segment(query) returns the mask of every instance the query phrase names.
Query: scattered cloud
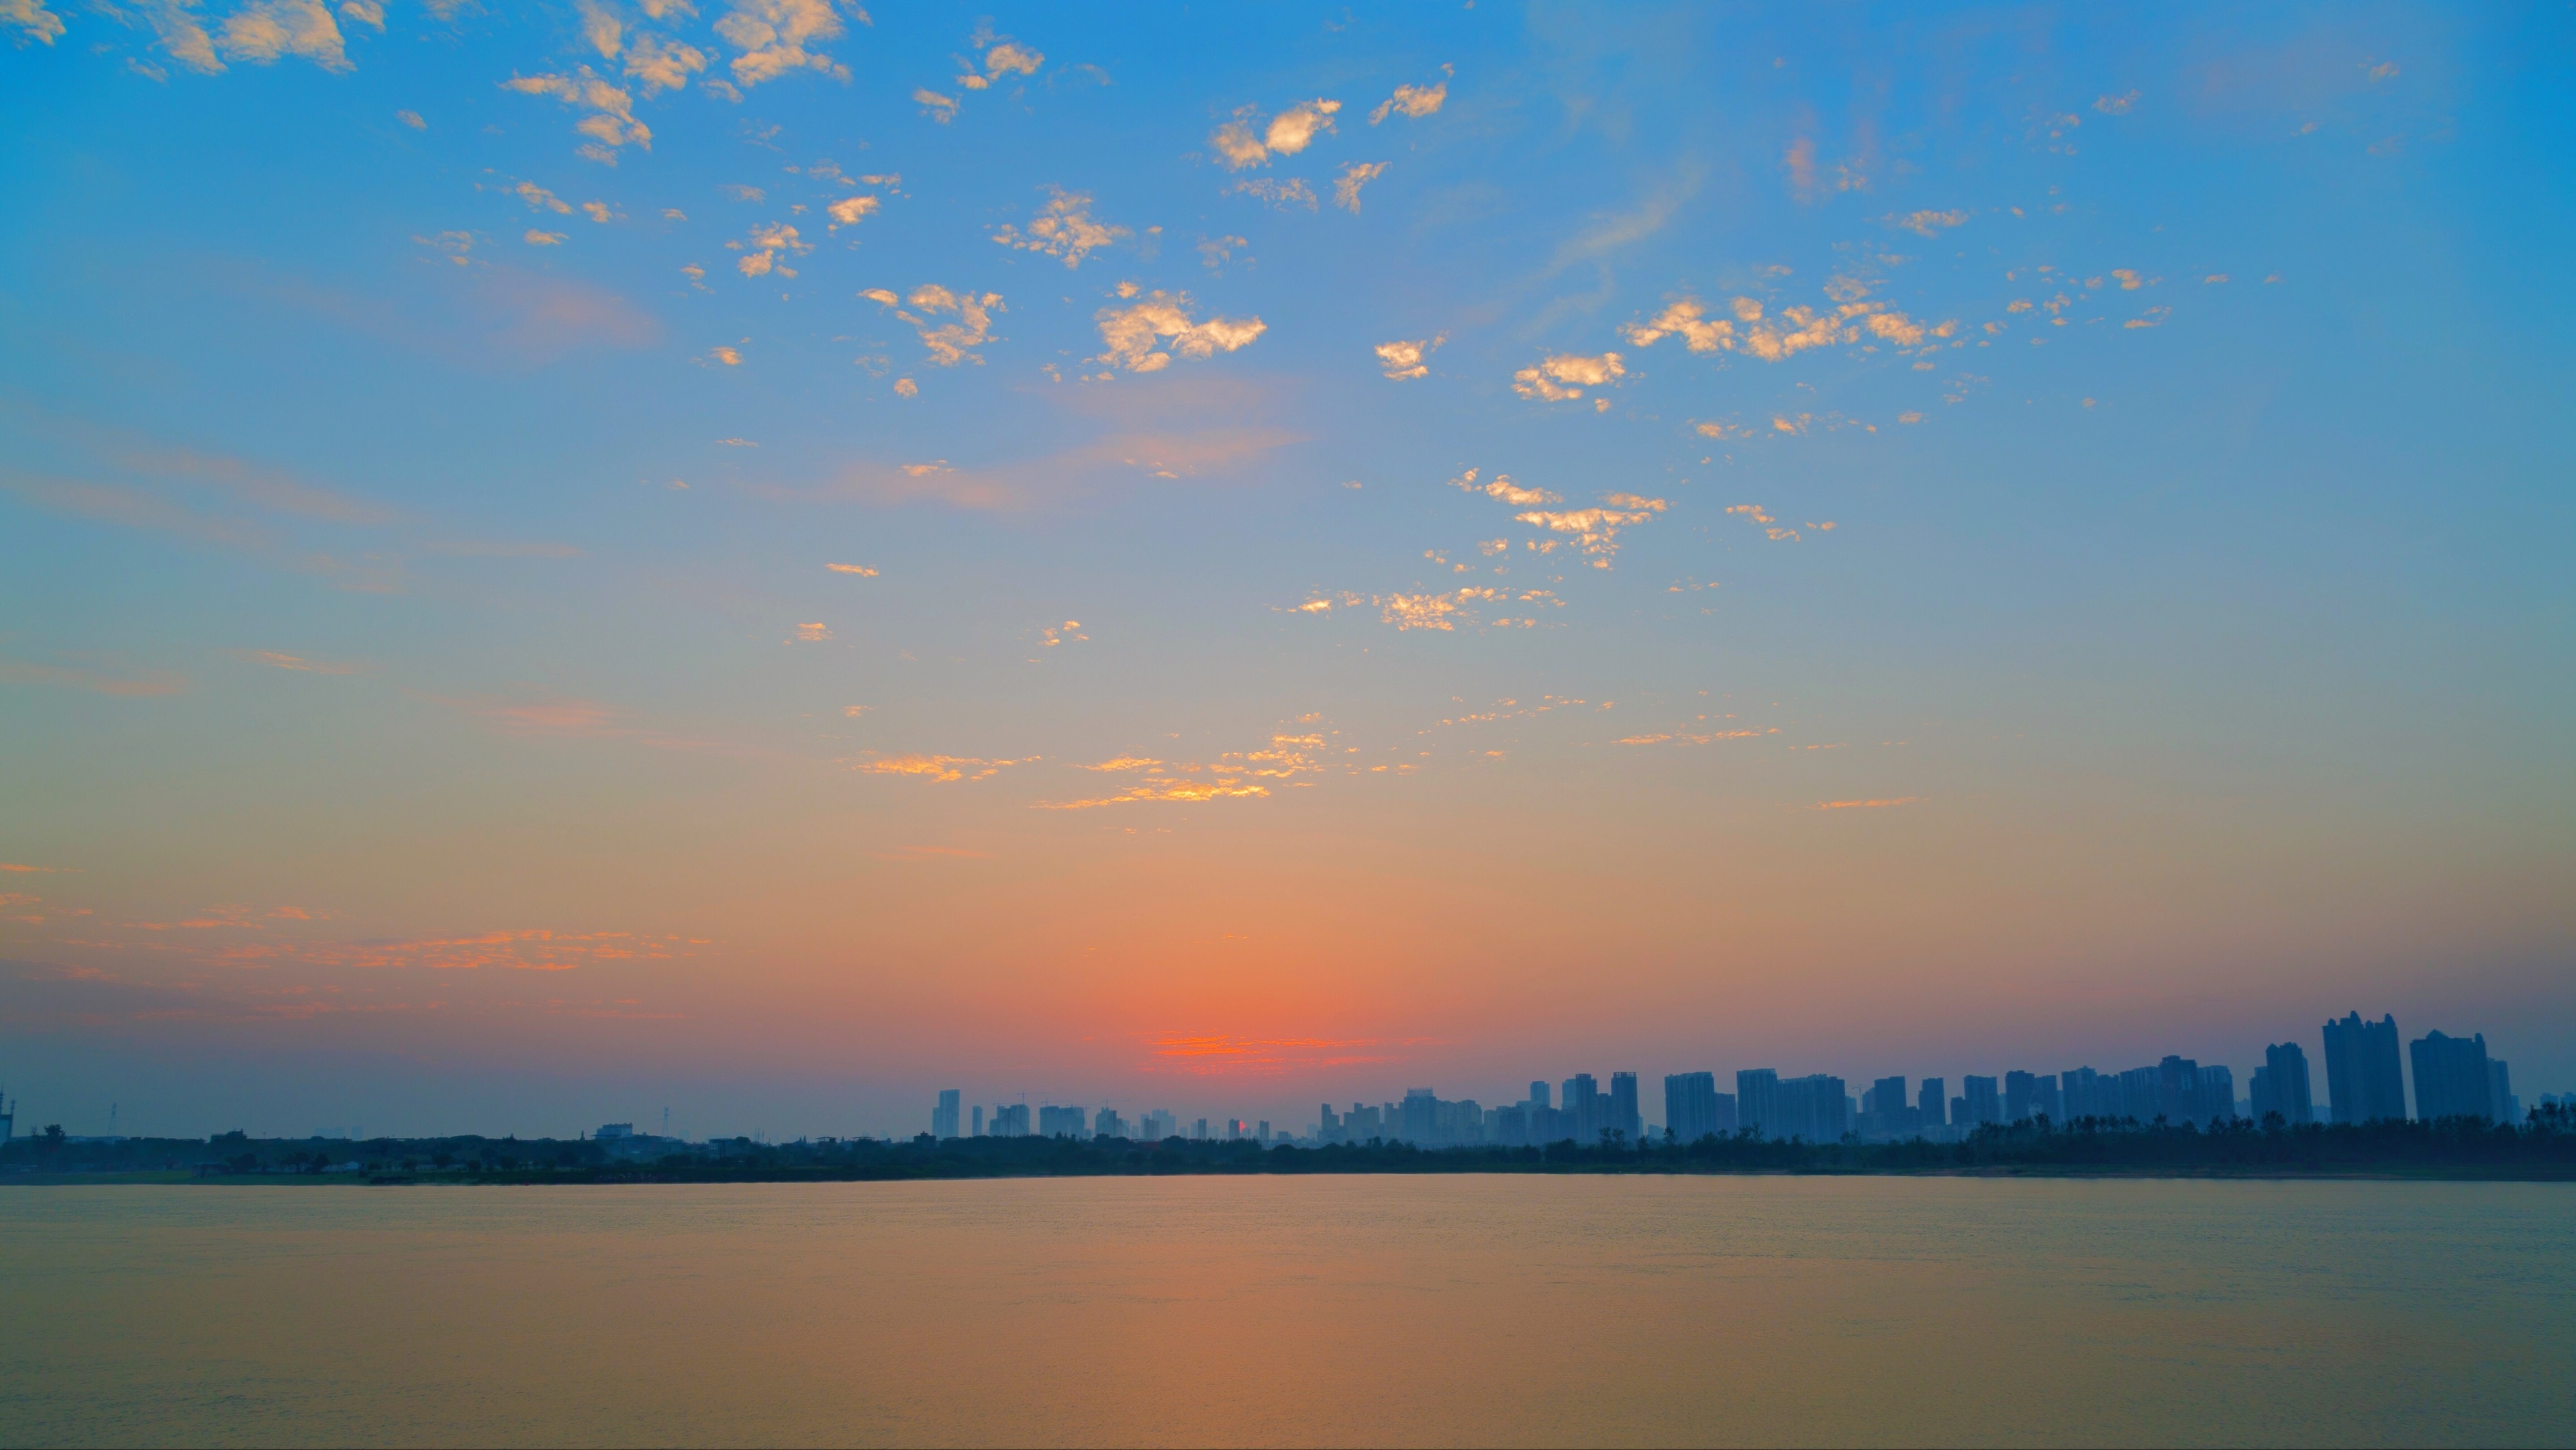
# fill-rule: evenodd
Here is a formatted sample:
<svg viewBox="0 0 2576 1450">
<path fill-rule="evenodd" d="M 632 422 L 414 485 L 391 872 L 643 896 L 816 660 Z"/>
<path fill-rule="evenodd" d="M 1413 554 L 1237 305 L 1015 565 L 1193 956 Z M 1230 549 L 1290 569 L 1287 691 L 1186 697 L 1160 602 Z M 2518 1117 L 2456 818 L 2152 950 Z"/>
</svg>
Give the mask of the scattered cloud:
<svg viewBox="0 0 2576 1450">
<path fill-rule="evenodd" d="M 877 212 L 881 206 L 881 199 L 874 195 L 861 194 L 852 196 L 830 204 L 825 210 L 829 221 L 828 230 L 837 230 L 840 226 L 854 225 L 864 218 Z"/>
<path fill-rule="evenodd" d="M 1154 292 L 1127 306 L 1102 308 L 1095 315 L 1106 350 L 1093 361 L 1134 373 L 1156 372 L 1168 366 L 1175 356 L 1200 359 L 1248 346 L 1267 330 L 1261 318 L 1235 319 L 1212 317 L 1196 323 L 1190 317 L 1191 300 L 1186 293 Z"/>
<path fill-rule="evenodd" d="M 946 124 L 954 119 L 959 109 L 959 103 L 956 99 L 924 88 L 916 88 L 911 97 L 933 121 Z"/>
<path fill-rule="evenodd" d="M 1319 209 L 1318 197 L 1304 179 L 1277 180 L 1272 178 L 1253 178 L 1239 181 L 1229 189 L 1232 193 L 1250 196 L 1278 210 L 1288 210 L 1299 207 L 1312 211 Z"/>
<path fill-rule="evenodd" d="M 739 366 L 742 361 L 742 355 L 737 347 L 720 345 L 711 348 L 706 355 L 707 359 L 729 367 Z"/>
<path fill-rule="evenodd" d="M 1646 522 L 1667 508 L 1667 501 L 1615 494 L 1607 500 L 1619 506 L 1565 511 L 1531 511 L 1515 515 L 1516 521 L 1561 534 L 1573 535 L 1572 543 L 1585 554 L 1592 556 L 1595 567 L 1606 568 L 1616 553 L 1616 538 L 1621 529 Z"/>
<path fill-rule="evenodd" d="M 1896 798 L 1854 799 L 1818 802 L 1809 809 L 1821 811 L 1852 809 L 1890 808 L 1918 803 L 1921 798 L 1914 796 Z"/>
<path fill-rule="evenodd" d="M 1101 223 L 1091 215 L 1092 195 L 1049 186 L 1051 197 L 1024 230 L 1008 225 L 993 229 L 992 240 L 1005 246 L 1061 258 L 1069 269 L 1076 268 L 1090 253 L 1132 236 L 1130 229 Z"/>
<path fill-rule="evenodd" d="M 812 251 L 812 244 L 802 241 L 798 227 L 782 223 L 772 223 L 751 228 L 747 241 L 727 243 L 728 247 L 746 253 L 737 260 L 737 270 L 747 278 L 775 274 L 792 278 L 798 274 L 779 260 L 782 256 L 792 258 Z"/>
<path fill-rule="evenodd" d="M 1479 482 L 1480 472 L 1479 468 L 1470 468 L 1457 478 L 1449 480 L 1450 486 L 1471 492 L 1480 492 L 1503 503 L 1516 507 L 1552 504 L 1562 502 L 1560 496 L 1542 489 L 1525 489 L 1514 483 L 1508 475 L 1497 473 L 1492 479 Z"/>
<path fill-rule="evenodd" d="M 1419 379 L 1428 375 L 1427 356 L 1445 341 L 1445 333 L 1426 340 L 1402 340 L 1379 344 L 1374 349 L 1384 376 L 1391 380 Z"/>
<path fill-rule="evenodd" d="M 827 625 L 821 622 L 794 624 L 790 643 L 818 643 L 829 642 L 834 638 Z"/>
<path fill-rule="evenodd" d="M 1360 192 L 1364 185 L 1385 173 L 1390 163 L 1355 163 L 1347 164 L 1334 185 L 1335 204 L 1355 214 L 1361 210 Z"/>
<path fill-rule="evenodd" d="M 1005 768 L 1036 761 L 1041 757 L 1013 759 L 991 759 L 930 754 L 908 754 L 873 758 L 854 764 L 851 768 L 861 773 L 915 777 L 935 783 L 973 782 L 989 779 Z"/>
<path fill-rule="evenodd" d="M 1627 373 L 1620 353 L 1607 352 L 1597 356 L 1566 354 L 1550 355 L 1537 364 L 1513 374 L 1513 390 L 1524 398 L 1561 401 L 1582 398 L 1584 388 L 1613 385 Z"/>
<path fill-rule="evenodd" d="M 1334 130 L 1333 117 L 1342 105 L 1339 101 L 1320 98 L 1290 106 L 1272 116 L 1266 126 L 1256 131 L 1251 119 L 1257 108 L 1246 105 L 1209 137 L 1211 143 L 1228 169 L 1239 170 L 1268 163 L 1274 155 L 1292 155 L 1304 150 L 1318 134 Z"/>
<path fill-rule="evenodd" d="M 843 23 L 830 0 L 733 0 L 732 10 L 714 24 L 716 35 L 742 52 L 728 66 L 735 82 L 746 88 L 801 70 L 810 70 L 845 82 L 851 77 L 847 68 L 834 62 L 828 54 L 806 49 L 808 42 L 834 40 L 843 33 Z M 853 9 L 855 14 L 867 24 L 866 11 Z"/>
<path fill-rule="evenodd" d="M 983 363 L 983 357 L 972 350 L 991 340 L 991 313 L 1006 310 L 1001 293 L 958 293 L 934 284 L 924 284 L 900 300 L 888 289 L 871 289 L 858 295 L 893 310 L 898 318 L 913 325 L 936 366 L 953 367 L 962 362 Z M 917 389 L 905 391 L 908 378 L 897 382 L 896 392 L 903 397 L 917 396 Z M 942 323 L 932 320 L 949 315 L 956 320 Z"/>
<path fill-rule="evenodd" d="M 1371 111 L 1369 119 L 1371 125 L 1380 124 L 1393 114 L 1416 119 L 1437 113 L 1446 101 L 1446 78 L 1454 74 L 1454 67 L 1443 65 L 1443 80 L 1426 87 L 1400 83 L 1391 96 Z"/>
<path fill-rule="evenodd" d="M 523 239 L 528 245 L 543 246 L 560 245 L 568 239 L 567 233 L 530 229 L 524 233 Z"/>
<path fill-rule="evenodd" d="M 879 570 L 869 566 L 841 563 L 828 563 L 827 568 L 832 572 L 871 578 L 879 576 Z"/>
<path fill-rule="evenodd" d="M 2098 97 L 2092 106 L 2099 112 L 2110 115 L 2124 115 L 2130 113 L 2140 99 L 2140 92 L 2134 89 L 2122 95 L 2114 96 L 2106 94 Z"/>
<path fill-rule="evenodd" d="M 22 47 L 32 40 L 50 47 L 66 30 L 64 22 L 49 10 L 43 0 L 0 0 L 0 24 L 17 29 L 16 43 Z"/>
<path fill-rule="evenodd" d="M 1879 219 L 1882 225 L 1915 233 L 1926 238 L 1937 238 L 1942 230 L 1959 227 L 1969 219 L 1969 212 L 1954 209 L 1941 211 L 1920 210 L 1904 215 L 1891 214 Z"/>
<path fill-rule="evenodd" d="M 400 123 L 414 130 L 426 131 L 427 127 L 425 119 L 416 111 L 406 109 L 397 111 L 396 118 Z"/>
<path fill-rule="evenodd" d="M 704 71 L 709 63 L 709 55 L 694 46 L 646 34 L 637 36 L 627 50 L 624 74 L 636 80 L 647 100 L 663 92 L 685 88 L 690 76 Z"/>
</svg>

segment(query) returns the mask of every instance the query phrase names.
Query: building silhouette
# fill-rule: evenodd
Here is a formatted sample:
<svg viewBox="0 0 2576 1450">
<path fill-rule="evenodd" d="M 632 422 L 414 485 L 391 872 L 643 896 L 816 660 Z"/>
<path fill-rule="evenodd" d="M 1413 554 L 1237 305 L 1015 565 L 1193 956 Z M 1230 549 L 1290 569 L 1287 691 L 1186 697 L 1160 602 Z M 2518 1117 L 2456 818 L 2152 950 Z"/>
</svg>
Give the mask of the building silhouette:
<svg viewBox="0 0 2576 1450">
<path fill-rule="evenodd" d="M 958 1138 L 962 1090 L 948 1089 L 939 1092 L 933 1115 L 932 1132 L 934 1138 L 944 1140 Z"/>
<path fill-rule="evenodd" d="M 2249 1085 L 2250 1109 L 2253 1119 L 2259 1123 L 2272 1113 L 2279 1113 L 2287 1126 L 2301 1126 L 2315 1122 L 2311 1093 L 2312 1087 L 2308 1064 L 2303 1050 L 2294 1042 L 2266 1046 L 2264 1067 L 2256 1069 Z"/>
<path fill-rule="evenodd" d="M 2496 1120 L 2502 1116 L 2502 1105 L 2493 1101 L 2494 1074 L 2482 1034 L 2467 1038 L 2452 1037 L 2436 1030 L 2408 1045 L 2414 1074 L 2417 1117 L 2427 1120 L 2462 1117 Z"/>
<path fill-rule="evenodd" d="M 1778 1130 L 1781 1119 L 1778 1072 L 1772 1069 L 1738 1070 L 1736 1076 L 1739 1121 L 1742 1126 L 1755 1129 L 1765 1139 L 1783 1136 Z"/>
<path fill-rule="evenodd" d="M 2002 1107 L 1996 1077 L 1971 1075 L 1963 1078 L 1963 1087 L 1965 1114 L 1959 1124 L 1963 1127 L 1998 1123 L 2002 1120 Z"/>
<path fill-rule="evenodd" d="M 2399 1033 L 2391 1013 L 2376 1023 L 2366 1022 L 2355 1011 L 2340 1022 L 2327 1022 L 2323 1031 L 2331 1120 L 2341 1125 L 2407 1117 L 2403 1073 L 2399 1053 Z"/>
<path fill-rule="evenodd" d="M 1664 1078 L 1665 1120 L 1668 1131 L 1677 1142 L 1688 1143 L 1718 1133 L 1716 1080 L 1713 1072 L 1703 1071 L 1669 1075 Z"/>
<path fill-rule="evenodd" d="M 1945 1080 L 1937 1077 L 1924 1079 L 1920 1085 L 1918 1101 L 1921 1128 L 1929 1133 L 1943 1128 L 1949 1123 L 1945 1113 L 1946 1101 L 1944 1095 L 1946 1087 Z"/>
<path fill-rule="evenodd" d="M 1643 1126 L 1637 1086 L 1637 1075 L 1633 1072 L 1613 1072 L 1606 1119 L 1601 1127 L 1620 1136 L 1626 1142 L 1633 1144 L 1643 1139 Z"/>
</svg>

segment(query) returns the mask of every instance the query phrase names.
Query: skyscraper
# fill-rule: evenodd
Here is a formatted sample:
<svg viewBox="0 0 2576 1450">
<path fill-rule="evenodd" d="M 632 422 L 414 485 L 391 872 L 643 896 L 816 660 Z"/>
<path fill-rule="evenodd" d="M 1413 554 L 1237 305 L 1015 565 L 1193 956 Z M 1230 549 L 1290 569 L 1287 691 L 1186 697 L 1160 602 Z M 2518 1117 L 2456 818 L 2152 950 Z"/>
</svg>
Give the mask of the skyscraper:
<svg viewBox="0 0 2576 1450">
<path fill-rule="evenodd" d="M 1534 1107 L 1544 1109 L 1551 1107 L 1550 1085 L 1542 1080 L 1533 1080 L 1530 1085 L 1529 1104 Z"/>
<path fill-rule="evenodd" d="M 1686 1144 L 1719 1132 L 1717 1120 L 1717 1095 L 1713 1071 L 1667 1075 L 1664 1080 L 1666 1125 L 1674 1140 Z"/>
<path fill-rule="evenodd" d="M 972 1135 L 978 1137 L 985 1136 L 985 1110 L 980 1104 L 972 1108 L 973 1128 Z"/>
<path fill-rule="evenodd" d="M 1781 1127 L 1770 1130 L 1771 1136 L 1799 1138 L 1818 1143 L 1836 1142 L 1851 1129 L 1849 1100 L 1843 1079 L 1828 1074 L 1815 1074 L 1778 1082 L 1776 1092 Z"/>
<path fill-rule="evenodd" d="M 932 1131 L 934 1138 L 941 1140 L 953 1139 L 959 1136 L 958 1132 L 961 1109 L 962 1090 L 950 1089 L 939 1091 L 933 1116 Z"/>
<path fill-rule="evenodd" d="M 2266 1046 L 2264 1068 L 2257 1069 L 2249 1086 L 2250 1106 L 2254 1118 L 2259 1124 L 2269 1113 L 2278 1112 L 2289 1127 L 2303 1126 L 2315 1121 L 2309 1068 L 2303 1050 L 2293 1042 Z"/>
<path fill-rule="evenodd" d="M 1632 1147 L 1643 1138 L 1643 1126 L 1638 1094 L 1637 1077 L 1634 1072 L 1613 1072 L 1606 1119 L 1602 1126 L 1619 1135 Z"/>
<path fill-rule="evenodd" d="M 1780 1129 L 1779 1075 L 1775 1069 L 1741 1070 L 1736 1074 L 1739 1122 L 1744 1126 L 1756 1129 L 1764 1139 L 1786 1137 Z"/>
<path fill-rule="evenodd" d="M 2461 1117 L 2495 1120 L 2500 1114 L 2500 1107 L 2492 1101 L 2493 1076 L 2482 1033 L 2470 1038 L 2453 1038 L 2437 1030 L 2410 1044 L 2418 1118 L 2426 1120 Z"/>
<path fill-rule="evenodd" d="M 2004 1121 L 2016 1122 L 2035 1117 L 2041 1109 L 2036 1105 L 2038 1076 L 2026 1071 L 2008 1071 L 2004 1081 Z"/>
<path fill-rule="evenodd" d="M 1927 1133 L 1943 1128 L 1947 1123 L 1945 1094 L 1946 1084 L 1943 1078 L 1925 1078 L 1920 1085 L 1918 1100 L 1922 1126 Z"/>
<path fill-rule="evenodd" d="M 2365 1022 L 2355 1011 L 2340 1022 L 2327 1022 L 2323 1030 L 2332 1122 L 2354 1124 L 2386 1119 L 2404 1119 L 2407 1115 L 2397 1027 L 2391 1013 L 2376 1023 Z"/>
<path fill-rule="evenodd" d="M 2002 1106 L 1996 1079 L 1991 1076 L 1971 1076 L 1963 1077 L 1963 1089 L 1966 1114 L 1961 1126 L 2002 1122 Z"/>
<path fill-rule="evenodd" d="M 1437 1135 L 1437 1099 L 1434 1089 L 1426 1087 L 1407 1090 L 1402 1106 L 1398 1136 L 1404 1141 L 1419 1145 L 1428 1145 L 1434 1142 Z"/>
</svg>

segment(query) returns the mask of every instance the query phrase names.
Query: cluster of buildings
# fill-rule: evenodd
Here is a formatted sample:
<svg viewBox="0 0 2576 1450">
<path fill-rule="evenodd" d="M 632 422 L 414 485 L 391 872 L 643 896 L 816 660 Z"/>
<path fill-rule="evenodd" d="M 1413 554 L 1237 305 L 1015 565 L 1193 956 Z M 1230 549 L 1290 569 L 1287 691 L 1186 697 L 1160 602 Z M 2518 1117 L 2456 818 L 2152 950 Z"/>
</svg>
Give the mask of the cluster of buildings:
<svg viewBox="0 0 2576 1450">
<path fill-rule="evenodd" d="M 2205 1124 L 2217 1120 L 2280 1118 L 2289 1127 L 2318 1122 L 2309 1058 L 2299 1043 L 2271 1044 L 2240 1098 L 2232 1069 L 2170 1054 L 2152 1065 L 2114 1072 L 2085 1067 L 2044 1074 L 2022 1071 L 1961 1078 L 1956 1096 L 1944 1078 L 1877 1077 L 1855 1096 L 1844 1078 L 1828 1074 L 1784 1076 L 1776 1069 L 1739 1070 L 1728 1093 L 1711 1070 L 1666 1075 L 1660 1129 L 1642 1116 L 1637 1073 L 1613 1072 L 1606 1092 L 1592 1073 L 1578 1073 L 1556 1086 L 1533 1080 L 1523 1100 L 1500 1106 L 1440 1098 L 1432 1088 L 1409 1089 L 1401 1102 L 1355 1102 L 1344 1112 L 1326 1102 L 1305 1135 L 1273 1134 L 1269 1123 L 1197 1118 L 1185 1135 L 1175 1114 L 1161 1108 L 1129 1120 L 1114 1109 L 1043 1105 L 1012 1104 L 972 1110 L 972 1123 L 961 1122 L 961 1091 L 941 1091 L 931 1127 L 935 1136 L 1193 1138 L 1310 1144 L 1402 1142 L 1428 1148 L 1644 1141 L 1650 1135 L 1685 1142 L 1752 1129 L 1765 1138 L 1831 1142 L 1854 1134 L 1865 1141 L 1962 1138 L 1981 1126 L 2044 1118 L 2060 1124 L 2086 1118 Z M 2504 1061 L 2489 1057 L 2483 1034 L 2462 1038 L 2434 1031 L 2405 1045 L 2412 1066 L 2414 1109 L 2408 1112 L 2407 1072 L 2393 1015 L 2371 1023 L 2354 1013 L 2323 1026 L 2328 1122 L 2465 1117 L 2512 1123 L 2523 1117 Z"/>
</svg>

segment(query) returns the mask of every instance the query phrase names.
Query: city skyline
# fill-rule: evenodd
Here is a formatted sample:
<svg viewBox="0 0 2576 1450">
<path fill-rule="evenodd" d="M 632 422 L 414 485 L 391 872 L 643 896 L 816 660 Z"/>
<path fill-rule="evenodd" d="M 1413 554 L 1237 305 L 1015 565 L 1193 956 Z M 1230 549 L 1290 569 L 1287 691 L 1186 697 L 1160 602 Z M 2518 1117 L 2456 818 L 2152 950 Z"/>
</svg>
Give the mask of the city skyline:
<svg viewBox="0 0 2576 1450">
<path fill-rule="evenodd" d="M 310 1126 L 571 1128 L 672 1109 L 700 1131 L 895 1132 L 939 1085 L 1283 1123 L 1371 1082 L 1520 1097 L 1529 1076 L 1636 1069 L 1647 1119 L 1666 1070 L 1841 1075 L 1855 1100 L 1894 1068 L 2009 1101 L 2008 1073 L 2225 1064 L 2235 1096 L 2285 1037 L 2326 1077 L 2317 1003 L 2466 1034 L 2536 1087 L 2576 1083 L 2576 602 L 2564 187 L 2566 16 L 2538 8 L 1340 9 L 1147 7 L 1109 28 L 1063 10 L 771 0 L 65 6 L 0 8 L 0 690 L 0 1073 L 96 1132 Z"/>
</svg>

